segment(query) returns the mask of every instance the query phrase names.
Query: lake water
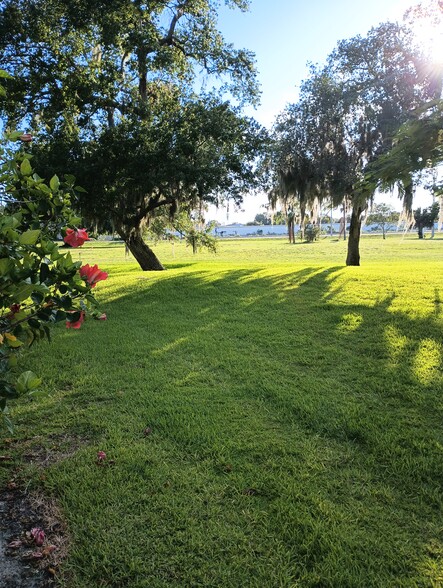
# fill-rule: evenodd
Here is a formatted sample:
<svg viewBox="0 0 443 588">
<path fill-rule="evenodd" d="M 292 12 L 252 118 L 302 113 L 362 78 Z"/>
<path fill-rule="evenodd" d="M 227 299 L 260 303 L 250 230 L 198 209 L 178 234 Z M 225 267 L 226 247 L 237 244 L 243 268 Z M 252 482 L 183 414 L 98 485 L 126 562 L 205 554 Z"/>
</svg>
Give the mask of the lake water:
<svg viewBox="0 0 443 588">
<path fill-rule="evenodd" d="M 225 225 L 216 227 L 212 232 L 213 235 L 224 238 L 229 237 L 274 236 L 283 236 L 288 234 L 287 225 L 269 225 L 251 226 L 239 224 L 232 225 Z M 362 232 L 369 233 L 382 232 L 380 228 L 376 225 L 367 224 L 362 228 Z M 386 227 L 386 231 L 403 233 L 403 228 L 398 229 L 396 225 L 393 224 Z M 333 235 L 338 236 L 339 230 L 339 223 L 333 223 L 332 227 Z M 330 225 L 324 224 L 322 227 L 322 233 L 326 235 L 330 235 Z M 300 229 L 299 225 L 294 225 L 296 234 Z M 348 225 L 347 230 L 350 230 Z M 435 228 L 437 229 L 437 224 Z"/>
</svg>

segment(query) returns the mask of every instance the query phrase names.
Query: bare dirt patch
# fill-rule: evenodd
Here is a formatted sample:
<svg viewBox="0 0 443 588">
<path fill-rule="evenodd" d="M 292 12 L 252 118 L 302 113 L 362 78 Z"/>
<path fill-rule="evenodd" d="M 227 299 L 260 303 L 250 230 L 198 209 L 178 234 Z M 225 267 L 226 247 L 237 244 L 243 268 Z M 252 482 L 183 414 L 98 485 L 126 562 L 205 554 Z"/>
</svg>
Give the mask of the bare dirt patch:
<svg viewBox="0 0 443 588">
<path fill-rule="evenodd" d="M 36 554 L 44 550 L 38 547 L 28 535 L 32 529 L 37 527 L 44 528 L 45 522 L 41 514 L 36 510 L 29 497 L 22 491 L 16 489 L 0 492 L 0 585 L 4 588 L 45 588 L 54 585 L 55 568 L 52 568 L 50 560 L 42 562 Z M 51 534 L 49 534 L 48 539 L 51 539 Z"/>
<path fill-rule="evenodd" d="M 62 514 L 55 501 L 38 492 L 28 492 L 25 471 L 30 465 L 42 471 L 40 477 L 44 480 L 44 469 L 50 465 L 73 455 L 86 440 L 62 434 L 43 439 L 38 437 L 21 441 L 5 440 L 4 445 L 10 453 L 20 456 L 21 466 L 17 468 L 17 457 L 4 460 L 1 465 L 9 470 L 8 480 L 4 488 L 0 488 L 0 588 L 48 588 L 55 585 L 59 567 L 67 552 L 68 546 L 68 535 Z M 43 531 L 38 540 L 33 537 L 35 529 Z"/>
</svg>

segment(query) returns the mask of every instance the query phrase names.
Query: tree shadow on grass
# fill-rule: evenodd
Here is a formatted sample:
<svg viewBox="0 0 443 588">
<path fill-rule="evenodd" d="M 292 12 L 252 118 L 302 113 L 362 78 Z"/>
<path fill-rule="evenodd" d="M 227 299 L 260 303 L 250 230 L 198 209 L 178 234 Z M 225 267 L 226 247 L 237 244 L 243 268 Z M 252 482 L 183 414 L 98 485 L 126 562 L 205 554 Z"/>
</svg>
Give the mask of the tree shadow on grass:
<svg viewBox="0 0 443 588">
<path fill-rule="evenodd" d="M 443 475 L 441 316 L 438 290 L 435 296 L 435 311 L 415 316 L 396 307 L 398 293 L 381 286 L 371 294 L 362 289 L 364 301 L 352 294 L 354 274 L 349 269 L 338 267 L 310 267 L 274 277 L 266 268 L 180 274 L 130 285 L 123 297 L 108 304 L 108 325 L 93 325 L 80 334 L 81 346 L 73 347 L 72 333 L 57 334 L 58 356 L 44 356 L 55 372 L 70 362 L 77 368 L 70 376 L 74 388 L 40 407 L 35 418 L 68 419 L 68 426 L 82 427 L 112 438 L 116 428 L 130 435 L 144 423 L 154 423 L 161 439 L 183 457 L 183 462 L 224 469 L 224 464 L 243 463 L 231 487 L 225 488 L 226 508 L 241 499 L 241 485 L 249 477 L 258 501 L 257 512 L 265 511 L 270 522 L 265 525 L 267 541 L 298 561 L 296 578 L 310 586 L 363 586 L 432 584 L 438 577 Z M 32 414 L 23 407 L 21 419 L 32 421 Z M 350 567 L 358 572 L 353 581 L 345 575 Z M 252 532 L 249 542 L 260 544 L 261 539 Z M 62 379 L 53 378 L 55 389 Z M 102 419 L 105 407 L 109 422 Z"/>
</svg>

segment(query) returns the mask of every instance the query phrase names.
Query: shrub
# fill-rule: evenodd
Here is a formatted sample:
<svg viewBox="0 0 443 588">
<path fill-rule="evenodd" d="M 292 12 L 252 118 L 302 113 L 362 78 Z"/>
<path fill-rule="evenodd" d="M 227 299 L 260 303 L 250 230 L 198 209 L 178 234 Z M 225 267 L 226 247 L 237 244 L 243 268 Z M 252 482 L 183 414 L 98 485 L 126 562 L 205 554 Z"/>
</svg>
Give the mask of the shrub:
<svg viewBox="0 0 443 588">
<path fill-rule="evenodd" d="M 318 226 L 311 223 L 308 223 L 305 228 L 304 234 L 305 240 L 306 242 L 311 243 L 318 239 L 320 234 L 320 229 Z"/>
<path fill-rule="evenodd" d="M 42 381 L 31 371 L 20 372 L 17 367 L 19 353 L 37 341 L 50 337 L 49 325 L 66 320 L 66 327 L 79 328 L 87 314 L 96 318 L 105 318 L 98 312 L 96 299 L 90 292 L 98 281 L 108 276 L 96 267 L 82 266 L 80 261 L 74 262 L 70 253 L 61 253 L 55 240 L 58 235 L 65 235 L 64 240 L 72 246 L 80 246 L 89 238 L 83 229 L 76 229 L 80 219 L 76 218 L 71 209 L 71 198 L 82 188 L 75 187 L 75 177 L 66 175 L 63 183 L 54 175 L 48 184 L 33 171 L 30 156 L 24 148 L 14 148 L 14 143 L 21 142 L 26 145 L 33 138 L 29 135 L 17 132 L 6 135 L 0 146 L 0 184 L 2 188 L 3 213 L 0 219 L 0 416 L 8 428 L 12 430 L 12 424 L 7 415 L 9 400 L 36 390 Z"/>
</svg>

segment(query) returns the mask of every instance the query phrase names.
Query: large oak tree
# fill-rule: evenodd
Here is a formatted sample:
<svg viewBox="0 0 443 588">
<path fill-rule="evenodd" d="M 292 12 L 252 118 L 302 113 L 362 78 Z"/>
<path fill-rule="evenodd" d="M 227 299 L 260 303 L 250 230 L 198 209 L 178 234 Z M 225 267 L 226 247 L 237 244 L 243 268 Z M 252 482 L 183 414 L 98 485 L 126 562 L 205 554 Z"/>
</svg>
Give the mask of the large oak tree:
<svg viewBox="0 0 443 588">
<path fill-rule="evenodd" d="M 312 68 L 310 77 L 302 84 L 299 103 L 295 106 L 299 114 L 298 119 L 288 117 L 285 125 L 296 125 L 304 131 L 292 131 L 292 136 L 302 137 L 302 144 L 293 149 L 294 161 L 309 160 L 311 166 L 303 168 L 292 165 L 292 169 L 306 169 L 305 182 L 315 174 L 321 198 L 329 197 L 337 205 L 345 199 L 351 203 L 351 220 L 346 265 L 360 265 L 359 247 L 362 218 L 368 203 L 372 198 L 377 185 L 365 180 L 365 174 L 370 164 L 390 149 L 395 132 L 411 116 L 410 112 L 435 94 L 435 84 L 418 51 L 414 49 L 409 30 L 394 23 L 385 23 L 370 31 L 367 36 L 341 41 L 329 57 L 324 67 Z M 400 185 L 406 209 L 411 210 L 413 186 L 409 179 Z M 284 170 L 284 161 L 276 157 L 277 171 Z M 278 136 L 276 154 L 285 153 Z M 286 129 L 286 135 L 290 134 L 290 129 Z"/>
<path fill-rule="evenodd" d="M 252 53 L 227 43 L 217 28 L 217 12 L 221 3 L 216 0 L 154 0 L 147 2 L 136 0 L 6 0 L 0 3 L 0 66 L 15 77 L 8 84 L 9 101 L 4 104 L 4 115 L 8 124 L 26 124 L 30 130 L 40 132 L 35 149 L 36 164 L 52 172 L 65 169 L 72 171 L 87 191 L 79 204 L 85 216 L 100 222 L 111 222 L 131 250 L 143 269 L 163 269 L 161 264 L 142 238 L 143 226 L 162 208 L 172 215 L 182 202 L 188 206 L 197 200 L 216 202 L 227 196 L 240 200 L 244 191 L 255 187 L 254 160 L 265 138 L 257 124 L 241 115 L 239 109 L 246 102 L 257 102 L 258 92 Z M 224 5 L 245 10 L 248 3 L 243 0 L 225 0 Z M 228 96 L 237 106 L 229 106 L 226 101 Z"/>
</svg>

